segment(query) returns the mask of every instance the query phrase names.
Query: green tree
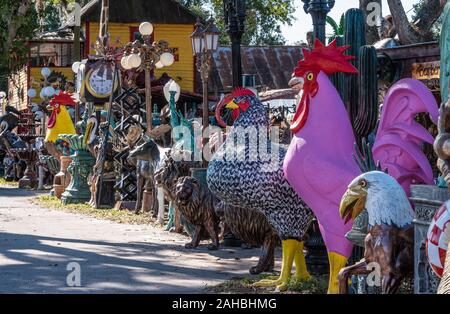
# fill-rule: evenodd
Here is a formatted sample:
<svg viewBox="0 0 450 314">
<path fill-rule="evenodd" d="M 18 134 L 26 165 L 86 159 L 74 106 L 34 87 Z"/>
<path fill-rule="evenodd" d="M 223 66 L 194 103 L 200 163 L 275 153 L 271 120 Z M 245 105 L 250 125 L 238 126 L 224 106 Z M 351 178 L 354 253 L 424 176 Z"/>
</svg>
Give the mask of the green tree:
<svg viewBox="0 0 450 314">
<path fill-rule="evenodd" d="M 34 34 L 34 30 L 38 27 L 36 10 L 33 1 L 29 0 L 2 0 L 0 3 L 0 28 L 0 89 L 5 90 L 6 88 L 8 76 L 22 67 L 26 60 L 28 52 L 28 47 L 26 43 Z"/>
<path fill-rule="evenodd" d="M 285 44 L 285 40 L 281 32 L 281 25 L 286 24 L 291 25 L 294 18 L 293 14 L 295 10 L 294 1 L 290 0 L 247 0 L 247 9 L 246 30 L 241 41 L 245 45 L 262 45 L 266 44 L 277 45 Z M 180 3 L 196 12 L 203 12 L 203 16 L 209 11 L 215 17 L 218 28 L 223 32 L 220 40 L 221 44 L 229 44 L 230 40 L 226 31 L 223 19 L 223 0 L 179 0 Z"/>
<path fill-rule="evenodd" d="M 32 39 L 35 34 L 40 31 L 45 31 L 54 30 L 61 26 L 60 10 L 64 11 L 68 4 L 75 0 L 0 0 L 0 30 L 0 90 L 6 90 L 8 77 L 22 68 L 28 58 L 29 48 L 27 44 L 28 40 Z M 78 1 L 82 4 L 87 1 Z"/>
</svg>

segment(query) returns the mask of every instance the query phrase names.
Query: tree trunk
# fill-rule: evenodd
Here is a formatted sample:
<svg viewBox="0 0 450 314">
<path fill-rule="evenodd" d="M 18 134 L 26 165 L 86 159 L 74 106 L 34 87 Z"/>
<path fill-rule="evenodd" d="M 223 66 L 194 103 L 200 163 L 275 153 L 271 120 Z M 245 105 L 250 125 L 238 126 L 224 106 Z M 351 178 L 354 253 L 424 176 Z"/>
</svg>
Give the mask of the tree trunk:
<svg viewBox="0 0 450 314">
<path fill-rule="evenodd" d="M 441 13 L 446 1 L 438 0 L 422 0 L 422 6 L 417 15 L 418 19 L 414 25 L 409 22 L 401 1 L 402 0 L 388 0 L 388 3 L 394 23 L 396 29 L 398 33 L 400 42 L 404 45 L 427 41 L 432 40 L 433 36 L 430 30 L 433 25 Z"/>
<path fill-rule="evenodd" d="M 421 9 L 417 13 L 416 20 L 414 24 L 417 28 L 419 32 L 424 32 L 424 35 L 427 35 L 434 24 L 441 14 L 446 2 L 441 0 L 421 0 Z"/>
<path fill-rule="evenodd" d="M 377 26 L 381 20 L 382 16 L 382 9 L 381 11 L 382 5 L 381 0 L 359 0 L 360 5 L 360 9 L 364 12 L 364 18 L 366 22 L 366 44 L 371 45 L 381 39 L 380 38 Z M 380 9 L 378 13 L 374 7 L 368 3 L 373 3 L 378 4 Z"/>
<path fill-rule="evenodd" d="M 418 35 L 409 22 L 401 1 L 402 0 L 388 0 L 389 8 L 393 19 L 394 25 L 397 31 L 401 44 L 406 45 L 416 43 L 422 41 L 422 37 Z"/>
</svg>

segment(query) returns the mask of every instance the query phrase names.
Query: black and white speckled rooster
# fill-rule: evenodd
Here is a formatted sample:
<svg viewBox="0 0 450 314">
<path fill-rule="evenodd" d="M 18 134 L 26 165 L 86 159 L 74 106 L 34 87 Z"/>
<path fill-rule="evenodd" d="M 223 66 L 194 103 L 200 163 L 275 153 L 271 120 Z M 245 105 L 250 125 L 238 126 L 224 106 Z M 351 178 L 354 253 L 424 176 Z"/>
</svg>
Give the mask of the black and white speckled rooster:
<svg viewBox="0 0 450 314">
<path fill-rule="evenodd" d="M 235 119 L 234 125 L 226 140 L 210 161 L 207 174 L 207 180 L 210 190 L 220 199 L 230 205 L 257 210 L 263 213 L 282 240 L 282 247 L 283 251 L 281 275 L 277 280 L 265 280 L 258 282 L 254 286 L 277 286 L 278 291 L 286 289 L 291 272 L 293 262 L 296 262 L 296 275 L 298 279 L 305 280 L 310 278 L 306 268 L 302 241 L 314 216 L 308 206 L 300 199 L 284 177 L 282 164 L 288 147 L 271 142 L 267 134 L 268 126 L 268 120 L 265 108 L 251 90 L 239 88 L 224 99 L 222 103 L 225 108 L 233 110 L 232 114 Z"/>
</svg>

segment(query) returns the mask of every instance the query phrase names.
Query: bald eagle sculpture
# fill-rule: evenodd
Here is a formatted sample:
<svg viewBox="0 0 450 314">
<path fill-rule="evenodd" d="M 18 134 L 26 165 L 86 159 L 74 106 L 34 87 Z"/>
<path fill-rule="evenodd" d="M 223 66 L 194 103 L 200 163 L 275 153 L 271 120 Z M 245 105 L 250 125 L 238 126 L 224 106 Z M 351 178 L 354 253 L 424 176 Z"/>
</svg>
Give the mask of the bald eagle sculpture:
<svg viewBox="0 0 450 314">
<path fill-rule="evenodd" d="M 403 279 L 411 274 L 413 270 L 413 240 L 414 234 L 412 224 L 414 213 L 407 196 L 400 184 L 392 177 L 384 172 L 376 171 L 371 171 L 356 177 L 349 185 L 347 190 L 341 200 L 339 211 L 342 219 L 346 222 L 357 217 L 365 207 L 369 217 L 369 232 L 365 239 L 365 249 L 364 258 L 354 265 L 342 269 L 339 274 L 340 293 L 348 293 L 347 282 L 350 275 L 357 274 L 368 274 L 379 269 L 381 282 L 382 293 L 388 294 L 395 293 Z"/>
</svg>

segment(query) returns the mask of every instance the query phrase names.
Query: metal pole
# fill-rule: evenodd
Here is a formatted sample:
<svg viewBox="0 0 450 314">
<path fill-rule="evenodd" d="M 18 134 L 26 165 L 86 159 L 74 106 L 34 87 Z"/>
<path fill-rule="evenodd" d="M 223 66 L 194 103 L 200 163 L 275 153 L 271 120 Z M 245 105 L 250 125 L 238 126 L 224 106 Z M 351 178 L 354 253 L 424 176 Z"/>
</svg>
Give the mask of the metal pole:
<svg viewBox="0 0 450 314">
<path fill-rule="evenodd" d="M 302 0 L 304 3 L 304 9 L 305 13 L 310 14 L 312 18 L 314 29 L 314 34 L 315 38 L 319 39 L 323 43 L 325 43 L 326 37 L 325 26 L 326 28 L 326 16 L 334 6 L 336 0 Z"/>
<path fill-rule="evenodd" d="M 241 38 L 239 37 L 237 38 L 233 38 L 232 47 L 232 68 L 233 86 L 234 88 L 242 86 L 242 80 L 241 49 Z"/>
<path fill-rule="evenodd" d="M 147 65 L 145 67 L 145 91 L 146 111 L 147 128 L 146 132 L 149 136 L 152 128 L 152 105 L 151 84 L 151 67 Z"/>
<path fill-rule="evenodd" d="M 232 56 L 232 70 L 233 86 L 234 88 L 242 86 L 242 72 L 241 49 L 241 41 L 245 26 L 246 10 L 246 0 L 223 0 L 224 8 L 224 15 L 225 23 L 227 27 L 227 31 L 229 35 L 231 40 Z"/>
</svg>

